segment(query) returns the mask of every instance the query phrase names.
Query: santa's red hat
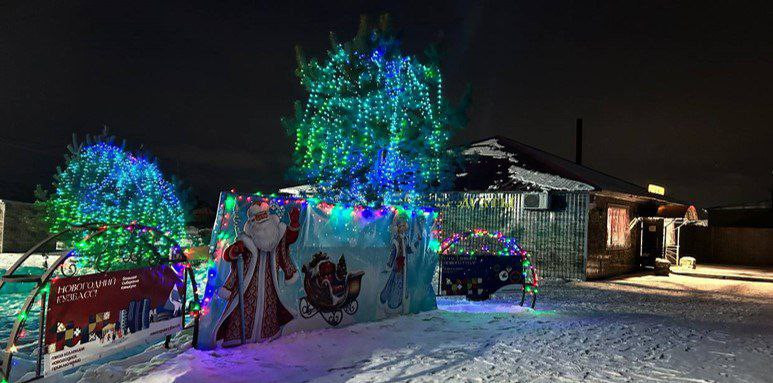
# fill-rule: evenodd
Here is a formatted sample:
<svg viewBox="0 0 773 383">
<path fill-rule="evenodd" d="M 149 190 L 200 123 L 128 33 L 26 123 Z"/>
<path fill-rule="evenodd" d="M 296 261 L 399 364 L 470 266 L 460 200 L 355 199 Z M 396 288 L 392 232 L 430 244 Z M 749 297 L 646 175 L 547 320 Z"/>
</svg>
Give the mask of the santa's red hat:
<svg viewBox="0 0 773 383">
<path fill-rule="evenodd" d="M 258 201 L 254 201 L 247 210 L 247 214 L 249 218 L 259 222 L 268 219 L 269 213 L 269 206 L 266 202 Z"/>
</svg>

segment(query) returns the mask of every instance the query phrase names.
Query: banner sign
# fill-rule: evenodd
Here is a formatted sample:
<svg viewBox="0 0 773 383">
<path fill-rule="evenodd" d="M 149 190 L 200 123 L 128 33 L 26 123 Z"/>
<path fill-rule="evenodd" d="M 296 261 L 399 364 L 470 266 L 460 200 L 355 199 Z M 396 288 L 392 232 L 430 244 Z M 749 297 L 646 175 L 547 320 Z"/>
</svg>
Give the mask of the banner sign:
<svg viewBox="0 0 773 383">
<path fill-rule="evenodd" d="M 293 332 L 334 327 L 434 309 L 435 301 L 432 280 L 437 262 L 437 253 L 429 249 L 433 217 L 431 213 L 420 210 L 399 212 L 394 209 L 353 208 L 317 203 L 306 203 L 291 199 L 266 201 L 232 193 L 222 193 L 212 239 L 215 269 L 210 270 L 204 296 L 198 346 L 203 349 L 240 344 L 243 320 L 246 342 L 257 342 Z M 240 293 L 245 303 L 244 314 L 239 307 Z"/>
<path fill-rule="evenodd" d="M 46 315 L 45 350 L 44 365 L 46 374 L 60 372 L 142 344 L 148 344 L 180 331 L 182 326 L 182 307 L 185 291 L 182 277 L 184 270 L 181 266 L 179 274 L 172 265 L 160 265 L 144 268 L 95 274 L 69 278 L 52 279 Z"/>
<path fill-rule="evenodd" d="M 513 284 L 524 284 L 524 278 L 522 261 L 520 256 L 503 256 L 488 254 L 465 255 L 461 254 L 440 255 L 441 286 L 444 295 L 464 295 L 470 300 L 485 300 L 502 287 Z"/>
</svg>

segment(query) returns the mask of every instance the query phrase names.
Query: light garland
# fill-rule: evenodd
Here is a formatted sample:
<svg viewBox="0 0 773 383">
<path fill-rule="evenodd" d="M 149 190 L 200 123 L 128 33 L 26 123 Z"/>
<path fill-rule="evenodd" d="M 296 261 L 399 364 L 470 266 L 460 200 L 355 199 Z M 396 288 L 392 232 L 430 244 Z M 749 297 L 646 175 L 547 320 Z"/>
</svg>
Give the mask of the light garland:
<svg viewBox="0 0 773 383">
<path fill-rule="evenodd" d="M 361 25 L 361 31 L 352 44 L 335 44 L 323 62 L 299 60 L 298 74 L 302 85 L 309 94 L 304 106 L 297 105 L 295 117 L 283 121 L 287 129 L 294 137 L 294 174 L 298 182 L 311 183 L 317 187 L 316 194 L 327 200 L 373 206 L 405 203 L 420 204 L 427 194 L 445 185 L 448 160 L 447 146 L 450 138 L 443 104 L 441 75 L 437 64 L 423 64 L 414 57 L 401 55 L 397 41 L 382 29 L 369 30 Z"/>
<path fill-rule="evenodd" d="M 538 292 L 539 279 L 536 268 L 532 261 L 530 253 L 522 248 L 516 238 L 507 236 L 499 231 L 495 231 L 491 232 L 485 229 L 477 229 L 461 233 L 455 233 L 443 240 L 439 246 L 439 254 L 481 255 L 488 254 L 499 256 L 521 256 L 522 273 L 524 278 L 524 284 L 523 288 L 526 293 L 536 295 Z M 499 251 L 494 251 L 487 245 L 482 245 L 479 251 L 474 250 L 460 249 L 463 246 L 457 246 L 460 241 L 470 238 L 483 238 L 495 240 L 502 247 Z"/>
<path fill-rule="evenodd" d="M 150 248 L 170 249 L 186 237 L 184 212 L 173 185 L 165 180 L 157 165 L 145 158 L 136 156 L 109 142 L 98 142 L 71 149 L 72 153 L 66 159 L 66 167 L 55 176 L 55 192 L 49 201 L 42 202 L 46 212 L 45 218 L 51 232 L 60 232 L 72 226 L 98 223 L 108 225 L 102 228 L 98 236 L 88 231 L 63 238 L 75 251 L 80 263 L 102 270 L 110 268 L 122 268 L 125 263 L 130 263 L 131 267 L 153 263 L 156 259 Z M 131 230 L 137 223 L 159 230 L 163 235 L 147 229 Z"/>
<path fill-rule="evenodd" d="M 266 195 L 260 192 L 248 195 L 238 194 L 234 188 L 230 192 L 221 194 L 217 217 L 214 226 L 213 234 L 217 233 L 212 239 L 210 246 L 211 259 L 207 262 L 207 284 L 202 298 L 201 315 L 206 315 L 209 311 L 209 305 L 217 289 L 217 264 L 222 259 L 225 249 L 235 241 L 238 234 L 236 218 L 240 210 L 255 202 L 265 202 L 273 207 L 296 205 L 300 207 L 314 206 L 330 216 L 339 219 L 359 221 L 368 221 L 377 219 L 387 214 L 407 215 L 414 216 L 420 214 L 433 220 L 437 214 L 433 209 L 426 207 L 416 207 L 401 205 L 394 205 L 375 207 L 339 203 L 335 204 L 329 203 L 317 198 L 303 198 L 278 196 L 274 194 Z"/>
</svg>

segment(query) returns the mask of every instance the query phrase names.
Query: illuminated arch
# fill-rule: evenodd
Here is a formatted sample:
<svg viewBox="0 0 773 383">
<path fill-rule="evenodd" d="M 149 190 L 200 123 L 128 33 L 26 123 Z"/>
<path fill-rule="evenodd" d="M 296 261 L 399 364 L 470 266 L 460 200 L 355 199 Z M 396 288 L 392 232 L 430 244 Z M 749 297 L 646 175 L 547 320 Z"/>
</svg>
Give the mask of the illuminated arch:
<svg viewBox="0 0 773 383">
<path fill-rule="evenodd" d="M 538 274 L 530 253 L 523 249 L 516 238 L 504 235 L 501 231 L 489 231 L 485 229 L 472 229 L 474 230 L 458 233 L 454 233 L 442 241 L 439 248 L 439 253 L 443 255 L 457 254 L 468 255 L 482 255 L 486 254 L 494 256 L 517 256 L 521 257 L 524 281 L 523 288 L 523 295 L 529 294 L 537 296 L 538 291 L 539 279 Z M 476 249 L 470 250 L 469 246 L 465 246 L 467 249 L 461 251 L 457 245 L 463 241 L 476 238 L 481 238 L 494 240 L 503 248 L 498 251 L 493 251 L 485 245 L 476 247 Z"/>
</svg>

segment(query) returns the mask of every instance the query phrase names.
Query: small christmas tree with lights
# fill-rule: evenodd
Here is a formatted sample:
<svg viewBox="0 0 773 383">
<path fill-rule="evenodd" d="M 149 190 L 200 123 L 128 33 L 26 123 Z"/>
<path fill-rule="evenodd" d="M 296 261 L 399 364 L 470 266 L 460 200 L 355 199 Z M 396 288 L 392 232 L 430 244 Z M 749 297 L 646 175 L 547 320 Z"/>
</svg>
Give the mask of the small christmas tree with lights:
<svg viewBox="0 0 773 383">
<path fill-rule="evenodd" d="M 353 41 L 340 45 L 331 34 L 332 47 L 324 60 L 306 60 L 299 49 L 297 74 L 309 97 L 304 103 L 296 103 L 295 117 L 282 120 L 294 142 L 294 163 L 291 174 L 295 181 L 315 185 L 317 195 L 331 201 L 366 205 L 420 203 L 424 196 L 447 185 L 450 166 L 448 145 L 451 130 L 462 126 L 458 110 L 446 105 L 442 95 L 442 78 L 435 54 L 428 54 L 427 64 L 420 62 L 416 57 L 403 54 L 386 16 L 382 16 L 378 27 L 371 27 L 363 17 L 359 30 Z"/>
<path fill-rule="evenodd" d="M 44 218 L 53 234 L 76 225 L 100 224 L 106 227 L 106 231 L 87 239 L 92 233 L 75 232 L 63 238 L 82 263 L 100 270 L 115 269 L 157 262 L 159 253 L 163 254 L 171 247 L 185 238 L 185 214 L 174 185 L 166 181 L 156 163 L 147 157 L 133 154 L 125 149 L 125 144 L 116 145 L 113 138 L 103 135 L 93 139 L 89 136 L 85 142 L 74 141 L 65 157 L 65 167 L 57 169 L 53 185 L 55 190 L 47 200 L 39 200 L 38 204 L 44 211 Z M 133 230 L 134 226 L 155 228 L 154 232 Z"/>
</svg>

